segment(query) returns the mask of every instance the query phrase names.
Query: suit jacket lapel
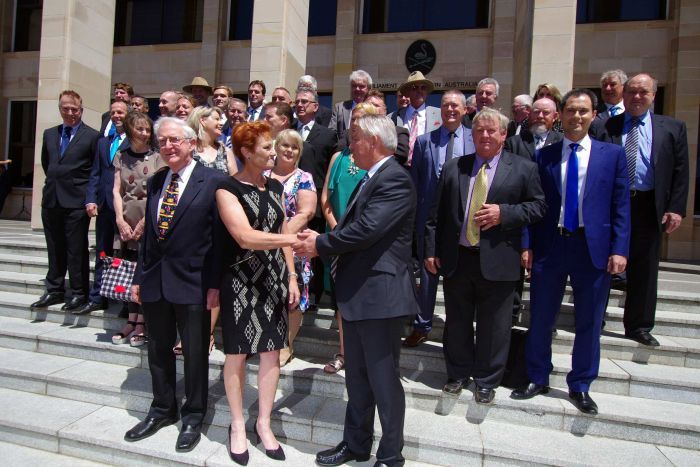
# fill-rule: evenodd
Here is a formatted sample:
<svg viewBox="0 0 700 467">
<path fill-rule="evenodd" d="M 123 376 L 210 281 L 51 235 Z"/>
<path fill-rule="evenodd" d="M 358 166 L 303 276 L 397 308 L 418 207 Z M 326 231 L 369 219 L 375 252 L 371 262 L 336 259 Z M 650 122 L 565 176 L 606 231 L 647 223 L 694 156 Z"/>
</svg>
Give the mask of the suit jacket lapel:
<svg viewBox="0 0 700 467">
<path fill-rule="evenodd" d="M 439 173 L 439 151 L 440 133 L 441 132 L 437 131 L 433 133 L 431 131 L 431 144 L 429 144 L 429 148 L 431 159 L 433 163 L 433 168 L 436 178 Z M 445 162 L 447 164 L 447 154 Z"/>
<path fill-rule="evenodd" d="M 476 159 L 474 155 L 468 157 L 464 157 L 459 160 L 458 167 L 459 168 L 458 175 L 458 180 L 461 203 L 460 218 L 463 218 L 466 209 L 469 190 L 469 186 L 471 174 Z"/>
<path fill-rule="evenodd" d="M 66 156 L 68 152 L 78 141 L 82 136 L 85 130 L 85 124 L 81 123 L 77 130 L 75 134 L 70 141 L 64 153 L 64 157 Z M 59 154 L 60 152 L 60 137 L 59 139 Z"/>
<path fill-rule="evenodd" d="M 499 162 L 490 187 L 487 194 L 487 202 L 492 203 L 499 191 L 503 186 L 512 169 L 512 165 L 509 154 L 505 152 L 502 152 Z"/>
<path fill-rule="evenodd" d="M 590 188 L 594 186 L 600 170 L 599 167 L 599 161 L 603 155 L 602 152 L 605 148 L 600 147 L 598 141 L 592 139 L 591 151 L 590 151 L 587 169 L 583 199 L 586 198 L 591 190 Z"/>
<path fill-rule="evenodd" d="M 661 119 L 655 118 L 653 114 L 650 114 L 652 129 L 652 147 L 651 156 L 653 160 L 654 166 L 658 166 L 658 161 L 659 155 L 661 151 L 661 143 L 662 139 L 660 136 L 663 131 L 663 122 Z"/>
<path fill-rule="evenodd" d="M 164 170 L 154 174 L 151 184 L 151 191 L 147 194 L 151 199 L 149 216 L 151 216 L 153 229 L 156 235 L 158 235 L 158 203 L 165 179 L 168 171 Z"/>
<path fill-rule="evenodd" d="M 170 229 L 174 227 L 187 209 L 199 193 L 204 184 L 205 179 L 202 172 L 202 171 L 207 169 L 200 164 L 196 163 L 186 187 L 179 199 L 177 204 Z"/>
<path fill-rule="evenodd" d="M 350 203 L 343 217 L 339 222 L 337 227 L 342 227 L 347 219 L 350 219 L 355 207 L 361 198 L 366 197 L 371 190 L 373 184 L 377 183 L 377 179 L 380 173 L 388 167 L 393 162 L 392 158 L 383 163 L 374 175 L 366 181 L 361 193 L 358 193 L 361 183 L 358 183 L 358 185 L 353 192 L 350 199 Z"/>
<path fill-rule="evenodd" d="M 343 105 L 343 116 L 345 124 L 345 128 L 348 129 L 350 128 L 350 121 L 352 109 L 352 101 L 346 101 L 346 104 Z"/>
<path fill-rule="evenodd" d="M 309 131 L 308 136 L 307 134 L 306 142 L 310 143 L 314 142 L 313 141 L 317 136 L 319 132 L 317 126 L 316 122 Z"/>
</svg>

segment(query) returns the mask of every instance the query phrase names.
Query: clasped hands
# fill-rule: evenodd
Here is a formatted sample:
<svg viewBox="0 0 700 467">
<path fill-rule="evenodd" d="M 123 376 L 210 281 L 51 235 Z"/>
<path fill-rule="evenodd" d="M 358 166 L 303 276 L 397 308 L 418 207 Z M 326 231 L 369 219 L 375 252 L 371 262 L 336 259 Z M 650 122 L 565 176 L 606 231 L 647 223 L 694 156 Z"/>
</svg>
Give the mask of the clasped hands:
<svg viewBox="0 0 700 467">
<path fill-rule="evenodd" d="M 306 229 L 297 233 L 297 240 L 291 244 L 291 246 L 296 256 L 311 258 L 319 255 L 316 246 L 316 238 L 319 234 L 317 231 Z"/>
</svg>

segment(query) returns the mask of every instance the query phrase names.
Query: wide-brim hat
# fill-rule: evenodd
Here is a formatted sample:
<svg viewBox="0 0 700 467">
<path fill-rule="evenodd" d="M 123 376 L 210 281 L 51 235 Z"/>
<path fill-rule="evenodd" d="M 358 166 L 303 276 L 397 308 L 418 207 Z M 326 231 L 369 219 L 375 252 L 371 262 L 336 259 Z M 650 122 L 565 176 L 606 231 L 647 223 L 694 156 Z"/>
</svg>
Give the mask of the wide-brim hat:
<svg viewBox="0 0 700 467">
<path fill-rule="evenodd" d="M 183 86 L 182 90 L 188 93 L 191 93 L 193 87 L 196 86 L 202 87 L 207 89 L 209 93 L 213 93 L 213 90 L 205 78 L 201 77 L 194 77 L 191 84 Z"/>
<path fill-rule="evenodd" d="M 434 88 L 434 83 L 425 77 L 422 72 L 418 71 L 414 71 L 409 75 L 407 79 L 404 83 L 400 85 L 399 90 L 402 95 L 406 95 L 406 91 L 410 86 L 424 84 L 428 86 L 428 94 L 432 92 Z"/>
</svg>

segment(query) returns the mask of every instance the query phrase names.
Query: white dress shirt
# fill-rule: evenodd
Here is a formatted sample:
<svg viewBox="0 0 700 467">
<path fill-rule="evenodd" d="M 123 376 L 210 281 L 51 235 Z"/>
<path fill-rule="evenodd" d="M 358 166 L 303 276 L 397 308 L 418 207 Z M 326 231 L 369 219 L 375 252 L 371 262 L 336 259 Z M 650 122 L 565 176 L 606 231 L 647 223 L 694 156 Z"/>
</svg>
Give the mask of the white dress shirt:
<svg viewBox="0 0 700 467">
<path fill-rule="evenodd" d="M 316 121 L 312 119 L 312 120 L 305 124 L 298 122 L 297 130 L 301 136 L 304 141 L 306 141 L 308 135 L 313 127 Z"/>
<path fill-rule="evenodd" d="M 426 125 L 426 105 L 424 104 L 417 109 L 413 108 L 410 104 L 407 108 L 406 113 L 406 117 L 404 123 L 404 127 L 408 129 L 410 133 L 411 127 L 411 122 L 415 113 L 417 113 L 417 137 L 425 133 Z"/>
<path fill-rule="evenodd" d="M 189 180 L 194 168 L 197 163 L 193 158 L 189 164 L 181 169 L 178 173 L 179 177 L 178 184 L 178 204 L 180 199 L 181 199 Z M 172 170 L 168 170 L 159 198 L 157 209 L 157 213 L 159 213 L 166 190 L 170 183 L 172 178 Z"/>
<path fill-rule="evenodd" d="M 588 164 L 590 156 L 591 146 L 591 138 L 587 135 L 581 140 L 576 142 L 572 141 L 565 137 L 563 140 L 562 154 L 561 173 L 562 185 L 561 190 L 562 196 L 558 226 L 563 228 L 564 224 L 564 211 L 566 199 L 566 195 L 567 173 L 569 157 L 571 151 L 570 144 L 575 143 L 580 144 L 577 149 L 578 169 L 578 209 L 579 227 L 584 227 L 583 214 L 583 203 Z"/>
</svg>

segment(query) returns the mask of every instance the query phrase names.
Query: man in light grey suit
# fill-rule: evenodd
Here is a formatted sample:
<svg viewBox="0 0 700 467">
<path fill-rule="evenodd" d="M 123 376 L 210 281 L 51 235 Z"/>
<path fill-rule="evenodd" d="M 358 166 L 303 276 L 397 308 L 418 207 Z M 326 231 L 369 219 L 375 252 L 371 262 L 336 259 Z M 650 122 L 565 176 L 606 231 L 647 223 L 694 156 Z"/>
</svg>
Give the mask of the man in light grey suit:
<svg viewBox="0 0 700 467">
<path fill-rule="evenodd" d="M 434 87 L 432 81 L 426 79 L 421 72 L 417 71 L 410 74 L 406 82 L 401 85 L 399 89 L 403 95 L 409 96 L 410 102 L 409 106 L 396 112 L 392 113 L 390 117 L 397 126 L 403 126 L 409 130 L 409 151 L 408 158 L 406 165 L 410 167 L 412 160 L 414 146 L 417 137 L 439 128 L 442 124 L 441 112 L 439 108 L 426 105 L 426 98 L 432 91 Z"/>
<path fill-rule="evenodd" d="M 402 453 L 405 399 L 400 379 L 399 364 L 402 331 L 406 315 L 417 313 L 417 306 L 411 269 L 411 248 L 416 201 L 416 193 L 408 172 L 392 158 L 396 145 L 396 132 L 390 120 L 380 115 L 365 115 L 357 120 L 357 128 L 353 127 L 351 147 L 356 166 L 368 172 L 351 197 L 346 213 L 332 232 L 321 234 L 307 230 L 298 235 L 299 241 L 293 245 L 296 255 L 311 257 L 320 255 L 329 259 L 336 283 L 336 296 L 339 309 L 342 313 L 345 344 L 347 402 L 343 441 L 335 447 L 317 454 L 316 463 L 320 465 L 338 465 L 352 460 L 365 461 L 369 459 L 373 440 L 375 405 L 379 412 L 382 434 L 376 454 L 378 465 L 404 465 Z"/>
<path fill-rule="evenodd" d="M 349 81 L 351 92 L 351 99 L 336 103 L 333 109 L 330 122 L 328 127 L 336 132 L 338 143 L 338 151 L 341 151 L 347 147 L 347 138 L 344 136 L 350 127 L 350 123 L 351 113 L 355 106 L 365 100 L 372 85 L 372 78 L 365 70 L 355 70 L 350 74 Z"/>
</svg>

